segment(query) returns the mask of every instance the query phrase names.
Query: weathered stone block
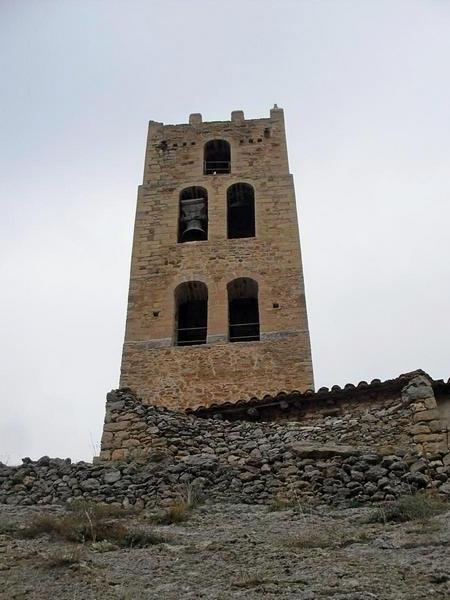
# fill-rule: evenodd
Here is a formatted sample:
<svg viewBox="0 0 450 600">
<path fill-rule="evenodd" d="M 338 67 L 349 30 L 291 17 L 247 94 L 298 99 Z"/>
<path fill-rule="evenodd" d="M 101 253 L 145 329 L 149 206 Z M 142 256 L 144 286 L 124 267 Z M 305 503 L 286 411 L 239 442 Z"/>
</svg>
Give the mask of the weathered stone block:
<svg viewBox="0 0 450 600">
<path fill-rule="evenodd" d="M 121 474 L 119 470 L 112 470 L 110 471 L 106 471 L 103 475 L 103 481 L 108 484 L 111 484 L 116 482 L 120 480 L 121 478 Z"/>
<path fill-rule="evenodd" d="M 446 430 L 444 429 L 442 421 L 438 420 L 434 421 L 431 421 L 427 423 L 432 433 L 439 432 Z"/>
<path fill-rule="evenodd" d="M 120 461 L 125 459 L 127 455 L 125 449 L 120 448 L 122 449 L 114 449 L 111 455 L 111 460 L 114 461 Z"/>
<path fill-rule="evenodd" d="M 90 491 L 98 489 L 100 486 L 100 481 L 94 478 L 88 478 L 90 479 L 80 481 L 80 485 L 81 489 L 85 491 Z"/>
<path fill-rule="evenodd" d="M 431 430 L 429 426 L 424 424 L 416 424 L 412 426 L 411 426 L 409 432 L 413 435 L 423 434 L 427 434 L 431 433 Z"/>
<path fill-rule="evenodd" d="M 427 409 L 433 409 L 437 407 L 435 396 L 424 399 L 423 402 L 424 404 Z"/>
<path fill-rule="evenodd" d="M 439 454 L 444 452 L 449 449 L 445 441 L 442 442 L 423 442 L 422 445 L 423 451 L 432 456 L 436 454 Z"/>
<path fill-rule="evenodd" d="M 318 445 L 306 444 L 299 442 L 291 444 L 291 448 L 299 458 L 326 458 L 334 456 L 351 456 L 360 454 L 360 450 L 352 446 L 324 444 L 325 445 Z"/>
<path fill-rule="evenodd" d="M 125 448 L 136 448 L 140 446 L 141 445 L 138 439 L 133 438 L 129 438 L 122 441 L 122 447 Z"/>
<path fill-rule="evenodd" d="M 114 447 L 113 434 L 114 433 L 108 432 L 104 432 L 101 439 L 101 449 L 104 450 L 108 450 Z"/>
<path fill-rule="evenodd" d="M 109 432 L 124 431 L 129 429 L 129 426 L 130 422 L 128 421 L 121 421 L 119 422 L 114 422 L 108 423 L 104 425 L 104 431 Z"/>
<path fill-rule="evenodd" d="M 415 423 L 423 421 L 425 422 L 427 421 L 431 421 L 439 419 L 439 413 L 437 409 L 428 409 L 415 413 L 413 416 L 413 420 Z"/>
</svg>

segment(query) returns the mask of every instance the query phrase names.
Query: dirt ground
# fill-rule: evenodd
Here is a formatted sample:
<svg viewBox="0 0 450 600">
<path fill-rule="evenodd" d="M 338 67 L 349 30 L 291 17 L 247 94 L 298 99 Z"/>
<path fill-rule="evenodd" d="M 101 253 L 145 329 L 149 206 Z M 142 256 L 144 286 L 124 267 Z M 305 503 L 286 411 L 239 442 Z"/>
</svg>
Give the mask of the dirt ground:
<svg viewBox="0 0 450 600">
<path fill-rule="evenodd" d="M 304 600 L 329 599 L 338 600 L 395 600 L 450 599 L 450 510 L 424 520 L 414 520 L 403 523 L 370 522 L 376 508 L 333 510 L 323 507 L 307 508 L 298 506 L 284 510 L 271 511 L 261 506 L 206 504 L 193 509 L 184 523 L 155 526 L 143 513 L 125 518 L 136 527 L 159 534 L 166 540 L 144 548 L 117 549 L 113 546 L 92 543 L 76 544 L 55 540 L 46 535 L 24 540 L 19 531 L 37 513 L 60 514 L 64 509 L 56 507 L 22 507 L 0 506 L 0 582 L 0 600 L 20 599 L 33 600 L 54 599 L 74 600 L 195 599 L 213 600 L 270 598 Z"/>
</svg>

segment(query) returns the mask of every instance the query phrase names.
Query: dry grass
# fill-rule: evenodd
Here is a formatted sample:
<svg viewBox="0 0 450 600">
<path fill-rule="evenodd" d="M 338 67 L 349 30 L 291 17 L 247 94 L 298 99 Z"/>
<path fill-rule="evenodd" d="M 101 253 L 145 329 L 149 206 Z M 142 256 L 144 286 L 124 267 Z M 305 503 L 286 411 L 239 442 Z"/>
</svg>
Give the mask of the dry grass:
<svg viewBox="0 0 450 600">
<path fill-rule="evenodd" d="M 82 558 L 82 554 L 80 546 L 74 546 L 70 551 L 62 553 L 60 551 L 52 553 L 46 556 L 44 563 L 44 567 L 49 569 L 69 567 L 80 564 Z"/>
<path fill-rule="evenodd" d="M 400 523 L 410 521 L 427 521 L 432 517 L 450 508 L 449 503 L 429 493 L 424 492 L 420 492 L 414 495 L 404 496 L 392 502 L 379 507 L 367 520 L 367 522 L 376 523 L 384 523 L 393 522 Z"/>
<path fill-rule="evenodd" d="M 38 537 L 46 534 L 55 539 L 60 539 L 71 542 L 81 542 L 90 541 L 94 542 L 105 539 L 118 539 L 124 536 L 126 532 L 125 526 L 120 523 L 116 522 L 93 520 L 89 514 L 75 513 L 62 516 L 44 514 L 33 515 L 27 527 L 23 529 L 22 533 L 23 537 L 30 538 Z"/>
<path fill-rule="evenodd" d="M 91 542 L 95 544 L 99 542 L 106 541 L 121 547 L 142 547 L 159 543 L 165 541 L 161 536 L 140 530 L 131 529 L 122 522 L 114 518 L 118 516 L 125 516 L 126 512 L 111 506 L 92 503 L 80 503 L 76 506 L 72 506 L 69 512 L 61 516 L 42 513 L 34 515 L 28 525 L 21 532 L 23 537 L 32 538 L 48 534 L 51 538 L 78 543 Z"/>
<path fill-rule="evenodd" d="M 126 509 L 118 505 L 82 500 L 76 500 L 67 505 L 68 511 L 74 513 L 87 513 L 91 515 L 93 519 L 100 520 L 111 518 L 119 518 L 127 516 L 134 513 L 134 508 Z"/>
<path fill-rule="evenodd" d="M 267 508 L 268 512 L 274 512 L 288 510 L 292 510 L 296 513 L 302 516 L 312 515 L 314 512 L 314 505 L 310 502 L 305 502 L 305 498 L 302 498 L 297 492 L 292 492 L 288 495 L 280 495 L 273 498 Z"/>
<path fill-rule="evenodd" d="M 204 501 L 198 490 L 192 486 L 186 486 L 179 498 L 166 508 L 149 516 L 150 521 L 156 524 L 164 525 L 168 525 L 182 522 L 187 520 L 191 511 Z"/>
<path fill-rule="evenodd" d="M 337 546 L 337 533 L 330 529 L 319 528 L 311 526 L 305 528 L 298 534 L 289 538 L 288 541 L 288 545 L 300 548 L 325 548 Z"/>
<path fill-rule="evenodd" d="M 290 509 L 295 508 L 296 504 L 295 500 L 280 496 L 278 496 L 273 498 L 271 502 L 268 506 L 268 512 L 276 512 Z"/>
<path fill-rule="evenodd" d="M 255 587 L 265 582 L 263 575 L 259 572 L 243 571 L 231 580 L 231 586 L 239 588 L 246 588 Z"/>
<path fill-rule="evenodd" d="M 180 500 L 175 501 L 168 507 L 150 516 L 150 520 L 154 523 L 162 525 L 168 525 L 182 522 L 187 520 L 190 509 L 186 502 L 180 499 Z"/>
<path fill-rule="evenodd" d="M 93 552 L 99 553 L 103 553 L 117 550 L 118 546 L 112 542 L 111 542 L 107 540 L 101 540 L 103 541 L 93 542 L 91 543 L 90 548 Z"/>
<path fill-rule="evenodd" d="M 291 547 L 310 549 L 315 548 L 343 548 L 355 544 L 367 543 L 371 539 L 368 532 L 347 527 L 344 529 L 338 528 L 336 523 L 323 526 L 311 525 L 307 526 L 297 534 L 289 537 L 286 544 Z"/>
</svg>

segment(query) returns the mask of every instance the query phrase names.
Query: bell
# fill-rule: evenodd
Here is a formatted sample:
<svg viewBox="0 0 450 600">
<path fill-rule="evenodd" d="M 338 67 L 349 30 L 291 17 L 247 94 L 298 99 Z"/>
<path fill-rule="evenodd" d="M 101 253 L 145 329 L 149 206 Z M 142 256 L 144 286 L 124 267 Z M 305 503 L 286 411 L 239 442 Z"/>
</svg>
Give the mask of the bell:
<svg viewBox="0 0 450 600">
<path fill-rule="evenodd" d="M 203 227 L 202 220 L 198 219 L 192 219 L 187 222 L 186 228 L 182 234 L 181 238 L 182 242 L 197 241 L 206 240 L 207 238 L 206 232 Z"/>
<path fill-rule="evenodd" d="M 182 242 L 207 240 L 207 234 L 204 225 L 206 221 L 206 213 L 205 200 L 202 198 L 196 198 L 182 201 L 181 209 L 182 213 L 181 218 L 181 222 L 186 225 L 181 237 Z"/>
</svg>

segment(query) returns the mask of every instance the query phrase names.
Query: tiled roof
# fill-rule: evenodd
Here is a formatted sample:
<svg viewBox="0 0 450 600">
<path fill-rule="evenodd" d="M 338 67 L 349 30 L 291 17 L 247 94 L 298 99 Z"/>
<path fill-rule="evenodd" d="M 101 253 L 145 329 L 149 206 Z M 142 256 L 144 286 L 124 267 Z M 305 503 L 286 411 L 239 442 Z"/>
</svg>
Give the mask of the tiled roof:
<svg viewBox="0 0 450 600">
<path fill-rule="evenodd" d="M 331 400 L 341 400 L 355 398 L 355 401 L 366 399 L 372 392 L 400 390 L 410 379 L 419 374 L 428 377 L 432 383 L 434 389 L 441 391 L 450 391 L 450 379 L 446 382 L 442 380 L 434 380 L 420 369 L 410 373 L 403 374 L 394 379 L 383 381 L 374 378 L 371 382 L 361 381 L 356 385 L 349 383 L 343 386 L 335 385 L 330 388 L 322 387 L 316 391 L 309 389 L 302 392 L 295 390 L 289 392 L 281 391 L 275 395 L 266 395 L 261 398 L 253 397 L 249 399 L 242 399 L 235 402 L 228 402 L 206 406 L 200 406 L 194 409 L 188 408 L 185 413 L 201 417 L 209 417 L 219 416 L 232 419 L 253 418 L 268 410 L 285 410 L 291 407 Z"/>
</svg>

